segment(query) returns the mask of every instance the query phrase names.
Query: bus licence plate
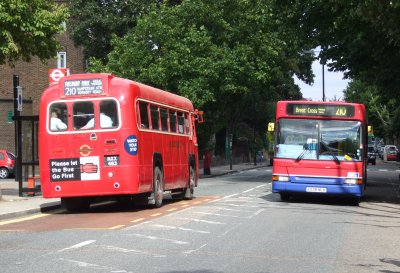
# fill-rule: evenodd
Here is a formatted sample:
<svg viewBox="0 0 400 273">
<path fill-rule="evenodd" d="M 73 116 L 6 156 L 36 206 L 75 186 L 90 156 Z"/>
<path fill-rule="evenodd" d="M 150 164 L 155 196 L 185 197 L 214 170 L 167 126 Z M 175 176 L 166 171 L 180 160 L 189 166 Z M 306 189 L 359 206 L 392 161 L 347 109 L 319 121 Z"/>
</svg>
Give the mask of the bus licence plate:
<svg viewBox="0 0 400 273">
<path fill-rule="evenodd" d="M 327 189 L 326 188 L 316 187 L 306 187 L 306 192 L 313 192 L 322 193 L 326 193 L 327 191 Z"/>
</svg>

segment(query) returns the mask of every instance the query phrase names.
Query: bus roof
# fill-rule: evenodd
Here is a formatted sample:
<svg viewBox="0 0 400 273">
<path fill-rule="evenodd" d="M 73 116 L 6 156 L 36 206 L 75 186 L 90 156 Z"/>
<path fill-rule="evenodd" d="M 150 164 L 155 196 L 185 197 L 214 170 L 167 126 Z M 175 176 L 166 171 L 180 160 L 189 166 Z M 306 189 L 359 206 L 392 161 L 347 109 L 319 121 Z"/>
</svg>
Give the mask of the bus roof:
<svg viewBox="0 0 400 273">
<path fill-rule="evenodd" d="M 167 105 L 192 111 L 194 110 L 193 106 L 190 100 L 182 96 L 175 94 L 131 80 L 118 77 L 111 74 L 103 73 L 87 73 L 83 74 L 75 74 L 61 78 L 58 84 L 51 86 L 45 90 L 42 96 L 42 100 L 50 101 L 55 100 L 65 100 L 81 98 L 90 98 L 108 96 L 116 97 L 117 99 L 122 100 L 126 97 L 127 93 L 136 98 L 140 98 Z"/>
</svg>

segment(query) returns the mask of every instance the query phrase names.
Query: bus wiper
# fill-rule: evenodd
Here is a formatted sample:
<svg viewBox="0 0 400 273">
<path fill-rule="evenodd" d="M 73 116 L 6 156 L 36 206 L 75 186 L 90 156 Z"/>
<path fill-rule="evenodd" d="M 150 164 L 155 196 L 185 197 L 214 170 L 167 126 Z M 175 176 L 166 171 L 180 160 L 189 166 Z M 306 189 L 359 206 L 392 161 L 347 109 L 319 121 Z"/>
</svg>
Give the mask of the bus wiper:
<svg viewBox="0 0 400 273">
<path fill-rule="evenodd" d="M 340 165 L 340 161 L 336 155 L 332 152 L 328 151 L 328 152 L 323 153 L 326 154 L 327 154 L 332 156 L 334 160 L 337 165 Z"/>
<path fill-rule="evenodd" d="M 340 161 L 335 154 L 324 141 L 321 141 L 320 143 L 321 149 L 322 147 L 325 151 L 320 154 L 325 154 L 330 155 L 332 156 L 334 160 L 337 165 L 340 165 Z"/>
<path fill-rule="evenodd" d="M 305 148 L 300 155 L 296 158 L 295 162 L 298 162 L 307 155 L 310 151 L 311 150 L 309 150 L 306 148 Z"/>
</svg>

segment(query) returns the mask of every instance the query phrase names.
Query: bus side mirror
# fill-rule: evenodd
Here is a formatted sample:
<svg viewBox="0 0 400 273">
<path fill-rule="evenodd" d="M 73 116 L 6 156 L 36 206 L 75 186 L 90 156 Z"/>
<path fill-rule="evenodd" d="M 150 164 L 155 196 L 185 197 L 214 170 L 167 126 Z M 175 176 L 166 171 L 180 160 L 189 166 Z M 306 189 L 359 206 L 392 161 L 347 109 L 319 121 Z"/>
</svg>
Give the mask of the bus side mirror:
<svg viewBox="0 0 400 273">
<path fill-rule="evenodd" d="M 198 123 L 203 123 L 204 121 L 203 115 L 203 111 L 200 111 L 196 109 L 194 113 L 195 115 L 195 121 L 196 119 Z"/>
</svg>

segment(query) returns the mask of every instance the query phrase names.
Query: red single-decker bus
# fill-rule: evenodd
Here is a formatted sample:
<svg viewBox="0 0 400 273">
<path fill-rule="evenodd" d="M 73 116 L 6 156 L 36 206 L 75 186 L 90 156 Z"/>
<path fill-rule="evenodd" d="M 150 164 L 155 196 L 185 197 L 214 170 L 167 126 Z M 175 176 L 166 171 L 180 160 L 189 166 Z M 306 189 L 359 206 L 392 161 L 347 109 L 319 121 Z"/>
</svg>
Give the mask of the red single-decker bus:
<svg viewBox="0 0 400 273">
<path fill-rule="evenodd" d="M 330 195 L 346 195 L 352 197 L 358 201 L 363 194 L 366 186 L 367 156 L 368 137 L 365 105 L 360 104 L 340 102 L 285 101 L 278 101 L 276 111 L 275 147 L 273 165 L 272 188 L 273 192 L 279 193 L 282 200 L 288 200 L 290 196 L 297 194 Z"/>
<path fill-rule="evenodd" d="M 70 210 L 87 209 L 90 204 L 100 198 L 120 198 L 124 200 L 136 197 L 146 197 L 150 203 L 158 207 L 162 205 L 164 192 L 168 191 L 174 197 L 191 199 L 198 180 L 198 145 L 196 136 L 195 121 L 202 121 L 201 112 L 195 110 L 189 99 L 156 88 L 108 74 L 76 74 L 62 78 L 58 84 L 51 86 L 44 91 L 40 102 L 39 145 L 40 171 L 43 196 L 47 198 L 60 197 L 64 207 Z"/>
</svg>

